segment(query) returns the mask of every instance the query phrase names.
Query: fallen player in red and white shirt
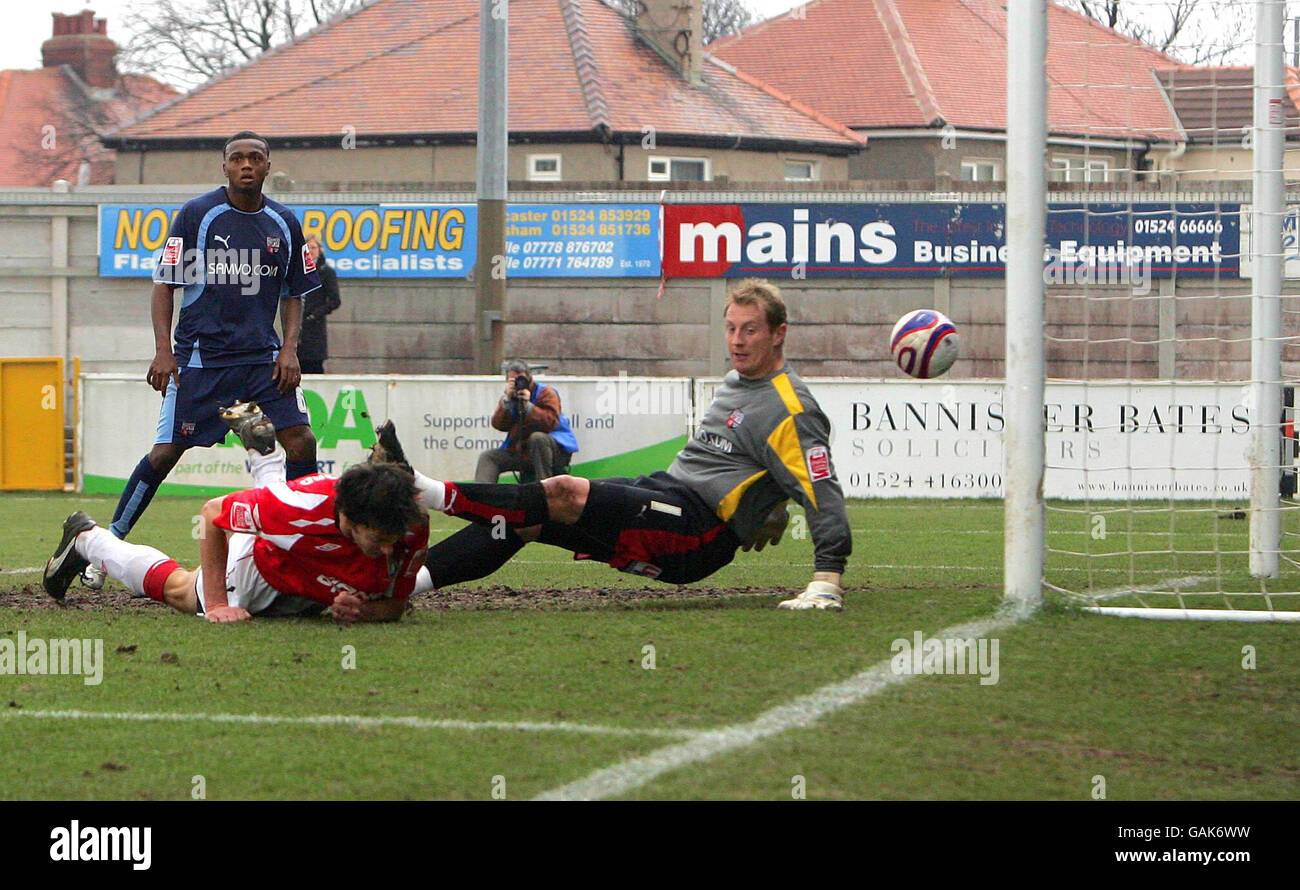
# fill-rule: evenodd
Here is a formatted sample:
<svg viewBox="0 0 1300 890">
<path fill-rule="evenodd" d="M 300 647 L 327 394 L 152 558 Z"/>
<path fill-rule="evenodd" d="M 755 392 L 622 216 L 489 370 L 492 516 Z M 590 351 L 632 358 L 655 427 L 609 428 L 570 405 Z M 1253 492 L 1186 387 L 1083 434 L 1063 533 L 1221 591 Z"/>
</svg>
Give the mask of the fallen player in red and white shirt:
<svg viewBox="0 0 1300 890">
<path fill-rule="evenodd" d="M 284 453 L 275 451 L 274 429 L 254 406 L 236 406 L 223 414 L 247 447 L 256 487 L 209 500 L 201 511 L 200 567 L 189 571 L 157 549 L 120 540 L 79 510 L 65 520 L 63 538 L 44 570 L 43 587 L 61 601 L 69 585 L 89 562 L 136 593 L 215 622 L 233 622 L 256 616 L 298 616 L 318 614 L 329 607 L 336 622 L 396 621 L 404 614 L 428 545 L 428 516 L 410 472 L 394 464 L 368 463 L 352 466 L 339 478 L 315 474 L 286 483 Z"/>
</svg>

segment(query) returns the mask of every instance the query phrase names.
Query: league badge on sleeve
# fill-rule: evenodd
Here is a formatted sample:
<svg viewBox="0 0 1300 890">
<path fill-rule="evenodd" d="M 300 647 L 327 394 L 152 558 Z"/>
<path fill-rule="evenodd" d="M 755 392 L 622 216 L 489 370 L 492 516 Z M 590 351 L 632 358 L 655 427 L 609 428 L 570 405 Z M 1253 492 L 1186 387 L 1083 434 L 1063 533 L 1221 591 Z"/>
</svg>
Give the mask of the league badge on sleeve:
<svg viewBox="0 0 1300 890">
<path fill-rule="evenodd" d="M 231 505 L 229 517 L 230 526 L 232 531 L 257 532 L 257 527 L 256 515 L 250 505 L 240 502 L 236 502 Z"/>
<path fill-rule="evenodd" d="M 309 247 L 305 243 L 302 247 L 302 253 L 303 269 L 304 273 L 311 273 L 317 271 L 316 263 Z"/>
<path fill-rule="evenodd" d="M 183 244 L 183 238 L 179 237 L 169 237 L 166 242 L 163 252 L 159 261 L 160 265 L 169 266 L 175 266 L 179 263 Z"/>
<path fill-rule="evenodd" d="M 816 446 L 807 452 L 807 462 L 810 480 L 814 482 L 831 478 L 832 474 L 828 449 L 823 446 Z"/>
</svg>

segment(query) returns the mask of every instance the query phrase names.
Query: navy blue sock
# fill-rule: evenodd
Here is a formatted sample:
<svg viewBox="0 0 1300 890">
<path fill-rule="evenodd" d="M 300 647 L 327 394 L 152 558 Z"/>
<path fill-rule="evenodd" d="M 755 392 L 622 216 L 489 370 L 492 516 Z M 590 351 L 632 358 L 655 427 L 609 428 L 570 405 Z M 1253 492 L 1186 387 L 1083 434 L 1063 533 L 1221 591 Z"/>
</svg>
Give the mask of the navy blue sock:
<svg viewBox="0 0 1300 890">
<path fill-rule="evenodd" d="M 286 480 L 292 480 L 301 477 L 311 475 L 318 472 L 318 465 L 316 461 L 304 461 L 286 460 Z"/>
<path fill-rule="evenodd" d="M 145 456 L 137 465 L 128 480 L 115 511 L 110 528 L 111 533 L 120 539 L 125 539 L 151 501 L 157 489 L 165 478 L 165 474 L 159 474 Z"/>
</svg>

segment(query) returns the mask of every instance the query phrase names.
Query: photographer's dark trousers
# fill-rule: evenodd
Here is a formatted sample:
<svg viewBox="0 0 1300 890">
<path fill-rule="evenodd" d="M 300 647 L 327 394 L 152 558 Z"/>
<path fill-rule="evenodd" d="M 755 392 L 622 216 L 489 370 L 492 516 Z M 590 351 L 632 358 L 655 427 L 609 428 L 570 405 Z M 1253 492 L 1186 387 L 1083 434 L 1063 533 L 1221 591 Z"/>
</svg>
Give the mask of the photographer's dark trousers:
<svg viewBox="0 0 1300 890">
<path fill-rule="evenodd" d="M 567 470 L 572 455 L 560 447 L 548 433 L 533 432 L 526 441 L 526 456 L 499 448 L 480 453 L 474 480 L 479 483 L 496 483 L 501 473 L 508 471 L 532 471 L 537 481 L 562 473 Z"/>
</svg>

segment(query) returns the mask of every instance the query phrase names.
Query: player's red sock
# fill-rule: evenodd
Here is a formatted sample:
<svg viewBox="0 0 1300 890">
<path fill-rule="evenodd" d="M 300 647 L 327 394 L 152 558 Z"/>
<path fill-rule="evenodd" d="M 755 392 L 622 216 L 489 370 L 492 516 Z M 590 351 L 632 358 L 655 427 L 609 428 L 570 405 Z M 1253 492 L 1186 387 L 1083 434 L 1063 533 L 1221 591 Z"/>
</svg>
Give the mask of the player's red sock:
<svg viewBox="0 0 1300 890">
<path fill-rule="evenodd" d="M 164 602 L 164 590 L 166 581 L 174 571 L 182 570 L 182 566 L 174 560 L 168 559 L 153 566 L 146 572 L 143 585 L 145 595 L 150 599 L 160 602 Z"/>
<path fill-rule="evenodd" d="M 443 512 L 469 520 L 485 524 L 497 523 L 499 516 L 509 527 L 526 527 L 543 523 L 549 518 L 545 492 L 541 482 L 516 485 L 447 482 L 446 487 L 446 506 Z"/>
</svg>

